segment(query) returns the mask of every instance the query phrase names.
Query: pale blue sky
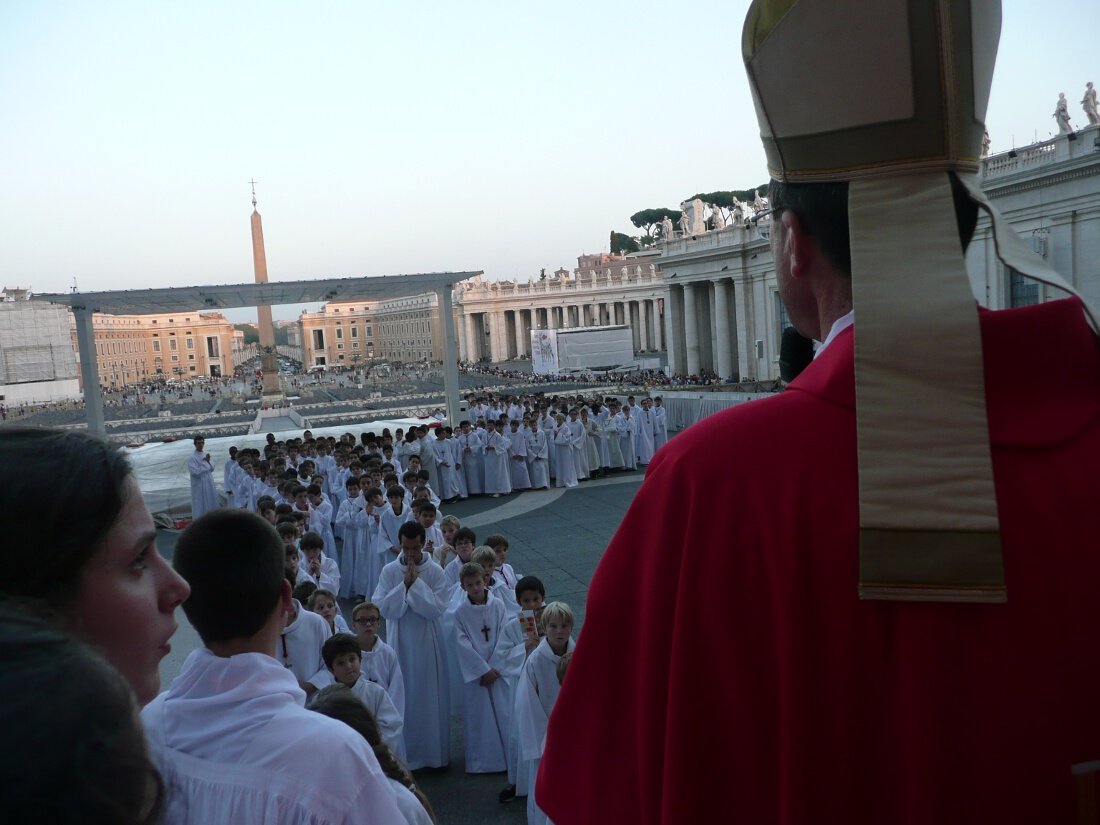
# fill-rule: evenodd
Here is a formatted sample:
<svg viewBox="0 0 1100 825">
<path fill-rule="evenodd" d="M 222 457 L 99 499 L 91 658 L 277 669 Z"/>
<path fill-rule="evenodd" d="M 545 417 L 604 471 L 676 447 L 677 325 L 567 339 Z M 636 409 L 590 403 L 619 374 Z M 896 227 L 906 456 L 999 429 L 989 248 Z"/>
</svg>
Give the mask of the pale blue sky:
<svg viewBox="0 0 1100 825">
<path fill-rule="evenodd" d="M 747 188 L 767 178 L 739 53 L 740 28 L 748 2 L 597 2 L 513 3 L 63 2 L 7 0 L 0 10 L 0 282 L 45 291 L 68 291 L 75 277 L 83 290 L 251 281 L 249 178 L 256 177 L 272 280 L 483 268 L 490 278 L 530 278 L 542 268 L 574 267 L 577 254 L 605 250 L 610 229 L 634 232 L 627 217 L 643 207 L 670 206 L 698 191 Z M 1002 39 L 988 120 L 995 152 L 1048 136 L 1058 92 L 1065 90 L 1076 126 L 1084 122 L 1079 104 L 1086 80 L 1100 81 L 1098 0 L 1005 0 Z M 275 317 L 293 317 L 297 311 L 283 307 Z"/>
</svg>

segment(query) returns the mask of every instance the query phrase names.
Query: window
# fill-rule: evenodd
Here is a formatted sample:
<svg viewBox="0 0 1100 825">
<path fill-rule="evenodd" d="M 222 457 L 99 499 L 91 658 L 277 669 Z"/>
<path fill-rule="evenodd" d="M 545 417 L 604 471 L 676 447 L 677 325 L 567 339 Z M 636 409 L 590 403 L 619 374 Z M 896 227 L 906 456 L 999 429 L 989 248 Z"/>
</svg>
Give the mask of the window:
<svg viewBox="0 0 1100 825">
<path fill-rule="evenodd" d="M 218 337 L 214 336 L 209 336 L 206 338 L 207 350 L 207 356 L 211 358 L 220 358 L 220 345 Z"/>
<path fill-rule="evenodd" d="M 189 337 L 186 340 L 186 347 L 189 351 L 194 349 L 194 339 Z"/>
<path fill-rule="evenodd" d="M 1036 305 L 1039 301 L 1039 283 L 1029 279 L 1010 267 L 1006 266 L 1008 301 L 1008 306 L 1012 308 Z"/>
<path fill-rule="evenodd" d="M 190 361 L 194 361 L 195 359 L 195 355 L 193 354 L 189 354 L 188 356 L 188 360 Z"/>
<path fill-rule="evenodd" d="M 351 345 L 353 349 L 358 349 L 359 347 L 359 341 L 353 341 Z"/>
<path fill-rule="evenodd" d="M 177 351 L 178 348 L 177 343 L 177 339 L 173 338 L 169 338 L 170 351 Z"/>
<path fill-rule="evenodd" d="M 776 314 L 778 326 L 778 333 L 777 340 L 781 340 L 783 331 L 788 327 L 792 326 L 790 322 L 785 308 L 778 292 L 773 293 L 776 306 Z"/>
<path fill-rule="evenodd" d="M 335 331 L 335 336 L 338 341 L 343 338 L 343 328 L 338 326 Z"/>
<path fill-rule="evenodd" d="M 343 343 L 339 343 L 335 346 L 337 346 L 337 350 L 342 350 L 344 349 L 344 345 Z"/>
<path fill-rule="evenodd" d="M 350 338 L 357 338 L 359 329 L 358 326 L 352 326 L 350 329 Z"/>
</svg>

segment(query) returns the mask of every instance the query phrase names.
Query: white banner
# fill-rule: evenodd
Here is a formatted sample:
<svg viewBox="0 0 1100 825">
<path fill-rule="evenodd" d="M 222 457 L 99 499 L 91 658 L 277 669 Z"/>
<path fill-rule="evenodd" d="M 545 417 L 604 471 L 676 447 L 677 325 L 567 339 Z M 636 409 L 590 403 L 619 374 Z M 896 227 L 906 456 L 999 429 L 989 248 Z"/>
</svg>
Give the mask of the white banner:
<svg viewBox="0 0 1100 825">
<path fill-rule="evenodd" d="M 535 374 L 557 374 L 559 367 L 557 334 L 556 330 L 531 330 L 531 349 L 533 370 Z"/>
</svg>

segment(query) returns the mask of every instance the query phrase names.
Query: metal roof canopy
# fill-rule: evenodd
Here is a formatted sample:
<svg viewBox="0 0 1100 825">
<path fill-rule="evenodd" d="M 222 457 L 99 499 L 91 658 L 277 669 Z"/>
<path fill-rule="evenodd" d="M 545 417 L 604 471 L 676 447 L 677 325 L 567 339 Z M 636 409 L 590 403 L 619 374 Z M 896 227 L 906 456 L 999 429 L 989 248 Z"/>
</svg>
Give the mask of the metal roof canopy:
<svg viewBox="0 0 1100 825">
<path fill-rule="evenodd" d="M 381 300 L 435 291 L 482 274 L 482 272 L 445 272 L 363 277 L 165 288 L 33 295 L 34 299 L 72 307 L 83 306 L 94 312 L 114 314 L 162 314 L 259 306 L 338 301 Z"/>
<path fill-rule="evenodd" d="M 471 271 L 324 279 L 151 289 L 33 295 L 33 299 L 68 306 L 74 313 L 89 431 L 102 436 L 106 433 L 92 318 L 94 313 L 146 315 L 318 302 L 383 300 L 435 291 L 438 296 L 444 339 L 444 381 L 448 418 L 452 423 L 457 421 L 459 396 L 455 329 L 452 307 L 452 287 L 458 283 L 484 273 Z"/>
</svg>

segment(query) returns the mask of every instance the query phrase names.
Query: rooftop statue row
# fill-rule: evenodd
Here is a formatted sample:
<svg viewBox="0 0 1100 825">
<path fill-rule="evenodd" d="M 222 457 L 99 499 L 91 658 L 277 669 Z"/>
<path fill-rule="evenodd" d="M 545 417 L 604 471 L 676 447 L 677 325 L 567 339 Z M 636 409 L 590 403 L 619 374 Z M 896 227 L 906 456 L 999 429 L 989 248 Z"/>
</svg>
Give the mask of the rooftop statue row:
<svg viewBox="0 0 1100 825">
<path fill-rule="evenodd" d="M 757 192 L 753 201 L 743 201 L 734 195 L 732 205 L 729 209 L 717 204 L 707 204 L 697 198 L 680 203 L 682 214 L 676 227 L 668 215 L 663 219 L 659 227 L 660 236 L 662 240 L 670 241 L 676 237 L 696 236 L 709 231 L 721 231 L 737 227 L 747 227 L 759 213 L 764 212 L 769 208 L 768 199 Z M 704 211 L 709 208 L 709 215 Z"/>
<path fill-rule="evenodd" d="M 461 283 L 460 287 L 461 293 L 493 293 L 500 294 L 517 293 L 521 294 L 574 289 L 578 287 L 589 287 L 598 286 L 602 283 L 611 284 L 616 283 L 645 281 L 657 278 L 658 274 L 655 264 L 614 264 L 604 269 L 597 269 L 571 276 L 547 275 L 544 280 L 527 282 L 469 280 Z"/>
<path fill-rule="evenodd" d="M 1097 93 L 1091 81 L 1086 83 L 1086 89 L 1081 104 L 1087 118 L 1089 126 L 1100 124 L 1100 111 L 1098 111 L 1098 104 Z M 1060 134 L 1067 134 L 1073 132 L 1065 93 L 1060 93 L 1053 116 L 1058 125 Z"/>
</svg>

